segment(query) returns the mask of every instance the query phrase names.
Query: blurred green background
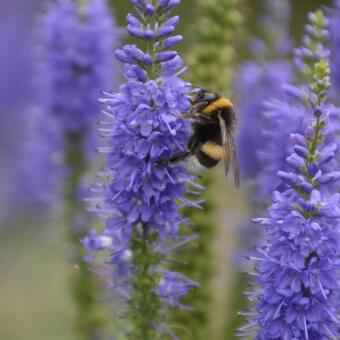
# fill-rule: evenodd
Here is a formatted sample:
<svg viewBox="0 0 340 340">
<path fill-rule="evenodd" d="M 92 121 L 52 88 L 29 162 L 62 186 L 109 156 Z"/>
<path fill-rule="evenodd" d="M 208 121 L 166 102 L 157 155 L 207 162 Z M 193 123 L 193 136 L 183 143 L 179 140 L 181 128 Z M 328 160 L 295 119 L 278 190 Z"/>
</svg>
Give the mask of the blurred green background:
<svg viewBox="0 0 340 340">
<path fill-rule="evenodd" d="M 75 340 L 76 337 L 72 330 L 73 310 L 71 299 L 68 290 L 70 278 L 76 269 L 68 261 L 68 253 L 64 241 L 65 227 L 60 221 L 56 220 L 47 224 L 40 222 L 25 221 L 18 226 L 4 226 L 0 234 L 0 271 L 1 275 L 0 286 L 0 340 Z M 292 20 L 291 31 L 297 43 L 301 34 L 307 12 L 321 5 L 330 5 L 332 1 L 310 0 L 292 1 Z M 194 0 L 183 0 L 178 12 L 182 19 L 177 32 L 184 34 L 184 39 L 189 39 L 185 35 L 196 15 Z M 261 15 L 260 1 L 248 0 L 249 9 L 246 27 L 248 32 L 256 32 L 256 21 Z M 124 25 L 125 16 L 131 8 L 129 0 L 112 0 L 111 3 L 120 25 Z M 219 243 L 222 250 L 221 261 L 215 265 L 227 268 L 225 257 L 231 258 L 232 247 L 226 246 L 233 243 L 233 231 L 227 231 L 222 240 L 226 240 L 227 244 Z M 221 327 L 220 323 L 227 317 L 223 303 L 217 303 L 213 312 L 217 319 L 215 327 Z M 228 300 L 224 297 L 229 295 L 225 285 L 216 282 L 217 293 L 223 302 Z M 211 338 L 211 340 L 222 340 L 233 339 L 228 335 L 221 337 Z M 223 201 L 227 204 L 232 201 L 225 197 Z M 228 207 L 220 215 L 228 214 Z M 186 45 L 185 43 L 180 46 L 183 52 Z M 112 310 L 108 305 L 108 315 Z"/>
</svg>

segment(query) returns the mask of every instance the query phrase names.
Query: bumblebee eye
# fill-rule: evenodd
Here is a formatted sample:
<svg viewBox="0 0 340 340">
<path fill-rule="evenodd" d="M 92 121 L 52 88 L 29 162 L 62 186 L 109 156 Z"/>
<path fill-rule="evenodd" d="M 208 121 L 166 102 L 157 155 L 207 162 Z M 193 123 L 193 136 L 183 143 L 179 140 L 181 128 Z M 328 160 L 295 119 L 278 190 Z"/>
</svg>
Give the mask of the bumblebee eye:
<svg viewBox="0 0 340 340">
<path fill-rule="evenodd" d="M 217 96 L 213 93 L 209 92 L 205 92 L 202 96 L 202 98 L 201 96 L 202 100 L 207 101 L 211 101 L 215 99 L 216 97 Z"/>
</svg>

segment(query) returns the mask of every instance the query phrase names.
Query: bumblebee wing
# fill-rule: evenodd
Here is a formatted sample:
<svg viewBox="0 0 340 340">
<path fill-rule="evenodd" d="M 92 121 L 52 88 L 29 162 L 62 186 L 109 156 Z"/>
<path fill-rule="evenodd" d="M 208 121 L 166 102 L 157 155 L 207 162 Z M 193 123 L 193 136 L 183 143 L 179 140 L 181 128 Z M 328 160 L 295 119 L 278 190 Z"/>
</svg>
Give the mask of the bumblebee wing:
<svg viewBox="0 0 340 340">
<path fill-rule="evenodd" d="M 225 155 L 224 154 L 225 173 L 227 177 L 227 175 L 229 171 L 230 165 L 232 166 L 234 177 L 234 181 L 236 186 L 239 187 L 240 183 L 240 173 L 237 158 L 236 150 L 234 141 L 232 133 L 227 129 L 226 124 L 220 113 L 218 114 L 220 129 L 221 129 L 222 143 Z"/>
<path fill-rule="evenodd" d="M 230 145 L 231 160 L 231 164 L 233 171 L 234 178 L 234 182 L 237 188 L 240 186 L 240 172 L 237 157 L 236 149 L 233 137 L 231 134 L 227 134 L 230 138 L 229 147 Z"/>
<path fill-rule="evenodd" d="M 220 112 L 218 115 L 220 128 L 221 132 L 222 142 L 222 146 L 224 150 L 224 157 L 225 173 L 227 177 L 227 175 L 229 171 L 230 161 L 230 157 L 231 155 L 229 151 L 228 135 L 226 126 L 225 122 L 221 116 Z"/>
</svg>

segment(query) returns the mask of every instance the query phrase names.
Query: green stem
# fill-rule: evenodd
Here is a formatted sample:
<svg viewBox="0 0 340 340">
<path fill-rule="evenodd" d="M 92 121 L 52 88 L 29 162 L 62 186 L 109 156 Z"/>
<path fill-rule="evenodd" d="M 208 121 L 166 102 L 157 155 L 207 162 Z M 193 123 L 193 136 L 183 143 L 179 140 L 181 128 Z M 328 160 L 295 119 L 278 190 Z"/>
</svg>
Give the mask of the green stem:
<svg viewBox="0 0 340 340">
<path fill-rule="evenodd" d="M 319 140 L 320 142 L 320 138 L 321 122 L 320 117 L 317 117 L 315 129 L 315 135 L 313 140 L 310 146 L 309 151 L 308 165 L 312 164 L 316 157 L 316 151 L 318 144 Z"/>
<path fill-rule="evenodd" d="M 160 277 L 153 272 L 153 267 L 159 264 L 160 258 L 156 255 L 151 243 L 151 239 L 154 235 L 151 235 L 147 225 L 143 224 L 141 233 L 136 229 L 132 234 L 130 244 L 132 255 L 132 268 L 133 274 L 130 279 L 131 287 L 131 297 L 129 301 L 129 316 L 133 327 L 130 338 L 134 340 L 154 340 L 160 338 L 155 327 L 160 324 L 163 319 L 161 304 L 159 297 L 155 291 L 158 285 Z M 146 42 L 146 52 L 150 54 L 153 61 L 152 65 L 145 67 L 149 79 L 157 80 L 160 70 L 160 66 L 156 64 L 156 58 L 159 48 L 154 48 L 155 40 Z M 144 17 L 142 21 L 146 27 L 148 23 L 153 29 L 158 21 L 159 26 L 163 21 L 157 16 L 149 18 Z M 154 5 L 158 2 L 154 0 L 150 3 Z"/>
<path fill-rule="evenodd" d="M 76 311 L 75 326 L 77 330 L 77 336 L 79 340 L 96 340 L 100 339 L 100 333 L 99 331 L 102 327 L 104 322 L 99 310 L 99 305 L 97 301 L 98 283 L 96 277 L 90 273 L 82 258 L 85 256 L 85 251 L 81 243 L 81 239 L 85 237 L 88 231 L 87 225 L 79 227 L 75 225 L 76 219 L 80 219 L 81 222 L 89 220 L 86 214 L 84 205 L 79 198 L 77 193 L 82 179 L 86 170 L 86 162 L 83 155 L 82 144 L 83 139 L 81 134 L 67 134 L 68 151 L 66 157 L 69 174 L 66 185 L 67 185 L 67 213 L 66 222 L 69 235 L 68 237 L 71 248 L 72 260 L 75 269 L 71 278 L 71 289 Z"/>
<path fill-rule="evenodd" d="M 162 319 L 160 302 L 155 290 L 157 286 L 158 279 L 155 273 L 152 272 L 153 266 L 159 262 L 159 258 L 155 254 L 151 243 L 149 240 L 149 233 L 147 228 L 144 224 L 142 237 L 140 239 L 138 231 L 135 231 L 132 236 L 131 244 L 132 256 L 132 266 L 134 274 L 132 278 L 131 277 L 132 295 L 129 302 L 130 312 L 130 316 L 133 327 L 131 334 L 131 339 L 136 340 L 154 340 L 158 338 L 155 325 L 160 323 L 161 319 Z"/>
</svg>

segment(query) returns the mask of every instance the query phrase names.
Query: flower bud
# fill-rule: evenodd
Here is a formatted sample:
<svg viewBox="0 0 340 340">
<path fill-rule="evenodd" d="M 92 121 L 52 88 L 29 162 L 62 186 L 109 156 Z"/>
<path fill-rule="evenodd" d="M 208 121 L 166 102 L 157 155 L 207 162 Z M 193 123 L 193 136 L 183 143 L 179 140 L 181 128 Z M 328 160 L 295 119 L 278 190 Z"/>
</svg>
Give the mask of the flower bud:
<svg viewBox="0 0 340 340">
<path fill-rule="evenodd" d="M 145 30 L 144 33 L 144 37 L 148 40 L 153 40 L 155 38 L 155 34 L 153 30 L 151 29 L 149 25 L 148 25 Z"/>
<path fill-rule="evenodd" d="M 179 16 L 174 16 L 170 18 L 164 22 L 163 26 L 175 26 L 173 27 L 177 26 L 180 20 Z"/>
<path fill-rule="evenodd" d="M 128 25 L 127 28 L 128 33 L 132 36 L 139 38 L 144 38 L 144 31 L 140 28 L 132 25 Z"/>
<path fill-rule="evenodd" d="M 141 27 L 142 25 L 142 24 L 139 19 L 138 20 L 135 16 L 130 13 L 127 16 L 126 21 L 127 19 L 128 24 L 132 26 Z"/>
<path fill-rule="evenodd" d="M 127 55 L 122 49 L 118 49 L 115 51 L 115 55 L 117 59 L 124 63 L 131 64 L 135 63 L 134 62 L 134 60 L 128 56 Z"/>
<path fill-rule="evenodd" d="M 307 145 L 305 137 L 303 135 L 296 133 L 294 133 L 290 135 L 291 138 L 293 142 L 300 145 L 301 146 L 306 147 Z"/>
<path fill-rule="evenodd" d="M 169 61 L 176 57 L 177 56 L 177 52 L 173 51 L 164 51 L 166 52 L 161 52 L 157 54 L 157 61 L 160 62 L 164 62 Z"/>
<path fill-rule="evenodd" d="M 173 26 L 162 26 L 161 28 L 157 30 L 157 36 L 161 37 L 165 37 L 171 34 L 172 34 L 172 33 L 175 29 L 175 27 Z"/>
<path fill-rule="evenodd" d="M 145 8 L 145 12 L 149 15 L 152 16 L 154 15 L 156 10 L 154 6 L 150 4 L 147 4 Z"/>
<path fill-rule="evenodd" d="M 294 151 L 301 157 L 306 158 L 304 159 L 308 158 L 309 154 L 308 149 L 300 145 L 295 145 L 294 147 Z"/>
<path fill-rule="evenodd" d="M 321 176 L 316 179 L 317 183 L 322 184 L 329 184 L 338 181 L 340 178 L 340 171 L 335 171 Z"/>
<path fill-rule="evenodd" d="M 297 175 L 291 172 L 278 171 L 277 176 L 284 181 L 291 185 L 294 185 L 298 183 L 300 179 L 299 178 Z"/>
<path fill-rule="evenodd" d="M 173 36 L 168 38 L 164 40 L 163 45 L 164 48 L 167 49 L 175 45 L 181 41 L 182 41 L 183 37 L 180 35 L 175 35 L 177 36 Z"/>
<path fill-rule="evenodd" d="M 302 157 L 298 156 L 295 152 L 288 157 L 286 159 L 288 163 L 288 164 L 297 169 L 299 169 L 304 166 L 305 162 L 305 161 Z"/>
</svg>

